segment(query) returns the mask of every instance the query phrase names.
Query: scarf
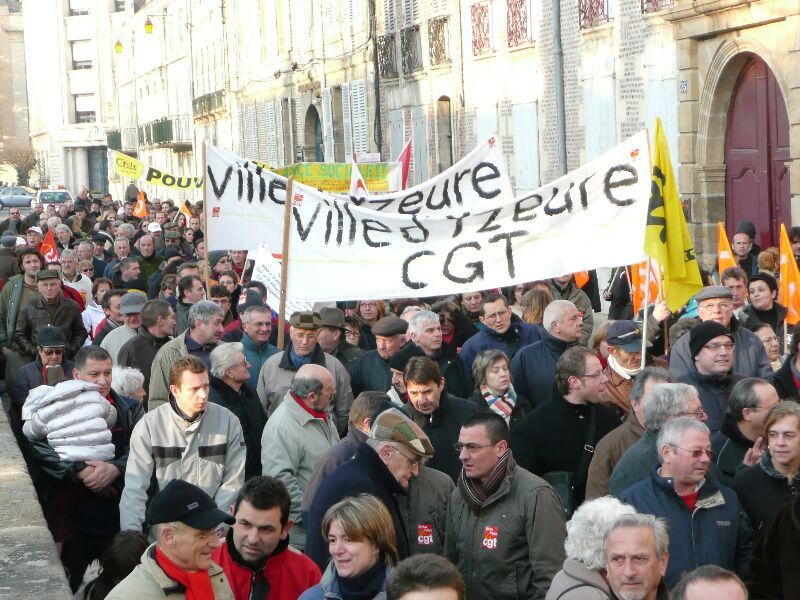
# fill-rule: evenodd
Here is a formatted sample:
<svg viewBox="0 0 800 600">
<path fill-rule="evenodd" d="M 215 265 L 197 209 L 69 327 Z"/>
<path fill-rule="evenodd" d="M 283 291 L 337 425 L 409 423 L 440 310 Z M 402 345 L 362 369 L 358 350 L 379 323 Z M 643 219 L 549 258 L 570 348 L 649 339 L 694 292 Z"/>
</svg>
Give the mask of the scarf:
<svg viewBox="0 0 800 600">
<path fill-rule="evenodd" d="M 327 413 L 324 411 L 320 411 L 313 409 L 306 404 L 303 400 L 294 393 L 290 391 L 291 397 L 296 401 L 298 405 L 311 415 L 316 418 L 325 421 L 327 420 Z"/>
<path fill-rule="evenodd" d="M 508 450 L 498 461 L 489 474 L 485 483 L 482 483 L 478 480 L 467 478 L 463 466 L 458 482 L 459 491 L 466 502 L 470 507 L 477 514 L 488 497 L 489 497 L 498 490 L 503 480 L 514 463 L 513 460 L 511 450 Z"/>
<path fill-rule="evenodd" d="M 359 575 L 348 578 L 340 577 L 338 579 L 339 586 L 343 600 L 372 600 L 382 591 L 386 578 L 386 566 L 384 560 L 379 560 L 370 569 Z"/>
<path fill-rule="evenodd" d="M 156 562 L 168 577 L 172 579 L 186 588 L 185 600 L 214 600 L 215 596 L 209 574 L 206 570 L 195 572 L 185 572 L 176 565 L 156 546 Z"/>
<path fill-rule="evenodd" d="M 641 372 L 641 366 L 634 369 L 628 369 L 620 365 L 620 364 L 613 355 L 609 354 L 607 358 L 607 362 L 609 367 L 626 380 L 630 380 Z"/>
<path fill-rule="evenodd" d="M 516 394 L 512 384 L 510 385 L 506 393 L 498 396 L 493 390 L 484 384 L 480 384 L 480 391 L 490 410 L 498 414 L 505 419 L 506 423 L 508 424 L 512 412 L 516 404 Z"/>
<path fill-rule="evenodd" d="M 302 366 L 313 363 L 314 352 L 311 353 L 305 356 L 301 356 L 296 353 L 293 348 L 289 348 L 289 357 L 293 365 L 298 369 Z"/>
</svg>

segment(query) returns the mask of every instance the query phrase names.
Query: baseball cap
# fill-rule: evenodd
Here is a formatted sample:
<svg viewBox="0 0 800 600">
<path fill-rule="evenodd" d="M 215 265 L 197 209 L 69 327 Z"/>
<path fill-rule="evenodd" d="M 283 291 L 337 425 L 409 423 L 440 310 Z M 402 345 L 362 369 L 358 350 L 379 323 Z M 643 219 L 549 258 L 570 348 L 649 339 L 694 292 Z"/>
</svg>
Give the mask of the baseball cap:
<svg viewBox="0 0 800 600">
<path fill-rule="evenodd" d="M 220 510 L 210 496 L 197 486 L 179 479 L 171 481 L 153 497 L 147 511 L 148 521 L 151 525 L 160 523 L 181 522 L 193 528 L 200 530 L 207 530 L 215 527 L 221 523 L 233 524 L 236 520 L 233 516 Z"/>
<path fill-rule="evenodd" d="M 142 293 L 134 292 L 130 292 L 124 295 L 123 295 L 120 301 L 120 313 L 124 315 L 127 314 L 134 314 L 141 313 L 142 310 L 148 299 Z"/>
</svg>

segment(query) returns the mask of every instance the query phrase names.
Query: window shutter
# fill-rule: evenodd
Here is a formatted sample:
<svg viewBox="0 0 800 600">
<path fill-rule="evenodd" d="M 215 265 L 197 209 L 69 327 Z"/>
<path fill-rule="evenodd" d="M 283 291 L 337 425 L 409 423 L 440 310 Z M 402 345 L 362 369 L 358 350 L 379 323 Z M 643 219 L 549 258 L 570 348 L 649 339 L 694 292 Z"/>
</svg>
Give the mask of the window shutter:
<svg viewBox="0 0 800 600">
<path fill-rule="evenodd" d="M 428 157 L 427 122 L 424 106 L 416 106 L 412 108 L 412 151 L 414 174 L 414 180 L 416 184 L 420 184 L 429 178 Z"/>
<path fill-rule="evenodd" d="M 396 0 L 385 0 L 384 4 L 385 16 L 384 14 L 385 32 L 388 33 L 394 33 L 396 30 L 396 20 L 395 16 L 396 6 Z"/>
<path fill-rule="evenodd" d="M 404 27 L 408 27 L 418 22 L 419 20 L 419 7 L 418 0 L 403 0 L 404 4 L 403 6 L 404 10 Z"/>
<path fill-rule="evenodd" d="M 325 162 L 334 162 L 334 142 L 332 108 L 332 96 L 330 88 L 325 88 L 322 93 L 322 118 L 324 153 L 324 158 Z"/>
<path fill-rule="evenodd" d="M 353 150 L 356 152 L 368 152 L 367 112 L 366 91 L 366 83 L 364 79 L 351 82 L 351 101 Z"/>
<path fill-rule="evenodd" d="M 270 143 L 268 132 L 266 108 L 266 101 L 259 101 L 256 105 L 257 131 L 257 136 L 258 154 L 255 156 L 247 158 L 257 158 L 258 160 L 265 161 Z"/>
<path fill-rule="evenodd" d="M 349 163 L 352 158 L 353 154 L 353 135 L 351 109 L 351 87 L 349 83 L 343 83 L 341 87 L 342 108 L 343 120 L 344 154 L 344 161 Z"/>
<path fill-rule="evenodd" d="M 262 150 L 261 155 L 265 157 L 268 165 L 275 165 L 278 161 L 275 114 L 274 104 L 271 100 L 264 103 L 264 114 L 266 119 L 265 124 L 267 144 L 266 152 Z"/>
<path fill-rule="evenodd" d="M 245 117 L 246 129 L 246 140 L 245 144 L 246 148 L 246 156 L 243 158 L 250 159 L 257 158 L 258 154 L 257 124 L 256 119 L 256 106 L 253 104 L 246 107 Z"/>
<path fill-rule="evenodd" d="M 276 159 L 274 163 L 270 163 L 271 167 L 285 166 L 284 157 L 283 109 L 281 99 L 274 100 L 275 129 L 276 147 Z"/>
</svg>

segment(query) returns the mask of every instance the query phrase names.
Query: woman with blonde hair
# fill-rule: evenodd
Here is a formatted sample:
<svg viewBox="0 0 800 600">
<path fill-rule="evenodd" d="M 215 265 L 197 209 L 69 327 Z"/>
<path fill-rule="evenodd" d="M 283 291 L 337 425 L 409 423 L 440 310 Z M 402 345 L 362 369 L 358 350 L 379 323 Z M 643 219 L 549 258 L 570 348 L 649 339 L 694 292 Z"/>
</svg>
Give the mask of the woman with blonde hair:
<svg viewBox="0 0 800 600">
<path fill-rule="evenodd" d="M 525 322 L 541 326 L 543 322 L 544 310 L 553 300 L 551 292 L 547 289 L 540 286 L 535 286 L 523 295 L 520 303 L 522 308 L 522 318 Z"/>
<path fill-rule="evenodd" d="M 343 600 L 386 600 L 386 580 L 391 570 L 398 562 L 394 524 L 388 510 L 380 500 L 368 493 L 354 497 L 349 497 L 333 505 L 325 514 L 322 521 L 322 534 L 328 541 L 331 560 L 319 584 L 308 589 L 300 596 L 300 600 L 324 600 L 328 598 L 337 598 Z"/>
<path fill-rule="evenodd" d="M 376 339 L 372 331 L 372 327 L 375 323 L 386 315 L 386 306 L 384 301 L 380 300 L 360 300 L 356 304 L 354 313 L 362 322 L 359 347 L 366 352 L 377 348 Z"/>
</svg>

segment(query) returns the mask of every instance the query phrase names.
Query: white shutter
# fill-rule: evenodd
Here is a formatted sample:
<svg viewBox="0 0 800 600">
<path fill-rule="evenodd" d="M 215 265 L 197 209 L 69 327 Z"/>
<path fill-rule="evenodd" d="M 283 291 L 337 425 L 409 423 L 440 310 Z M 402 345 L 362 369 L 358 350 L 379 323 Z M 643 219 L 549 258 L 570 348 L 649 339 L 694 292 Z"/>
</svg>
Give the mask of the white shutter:
<svg viewBox="0 0 800 600">
<path fill-rule="evenodd" d="M 396 0 L 385 0 L 384 4 L 385 16 L 384 14 L 385 33 L 394 33 L 396 30 L 396 19 L 395 15 L 396 9 Z"/>
<path fill-rule="evenodd" d="M 267 124 L 268 118 L 266 112 L 266 101 L 259 101 L 257 104 L 257 136 L 258 152 L 257 156 L 247 158 L 257 158 L 265 162 L 270 142 L 268 135 L 268 128 Z"/>
<path fill-rule="evenodd" d="M 427 120 L 424 106 L 416 106 L 412 108 L 412 150 L 414 170 L 414 179 L 416 184 L 422 183 L 429 178 L 428 157 Z"/>
<path fill-rule="evenodd" d="M 404 27 L 408 27 L 418 22 L 419 20 L 419 7 L 418 0 L 403 0 L 404 18 Z"/>
<path fill-rule="evenodd" d="M 428 4 L 428 16 L 432 17 L 444 15 L 449 14 L 449 0 L 431 0 Z"/>
<path fill-rule="evenodd" d="M 246 154 L 244 158 L 249 159 L 257 158 L 258 152 L 257 125 L 256 112 L 255 103 L 246 107 L 245 118 L 246 132 L 247 132 L 245 145 L 246 149 Z"/>
<path fill-rule="evenodd" d="M 343 83 L 341 87 L 342 110 L 343 120 L 343 129 L 345 162 L 349 162 L 353 155 L 353 135 L 351 110 L 350 83 Z"/>
<path fill-rule="evenodd" d="M 266 101 L 264 111 L 266 119 L 265 125 L 266 131 L 266 137 L 268 144 L 265 152 L 262 151 L 262 155 L 265 156 L 267 164 L 276 167 L 278 159 L 274 103 L 271 101 Z"/>
<path fill-rule="evenodd" d="M 537 106 L 535 102 L 512 105 L 514 155 L 513 159 L 514 165 L 513 173 L 516 187 L 515 191 L 518 196 L 536 189 L 539 185 L 539 155 Z"/>
<path fill-rule="evenodd" d="M 402 151 L 406 142 L 405 137 L 405 133 L 403 109 L 391 109 L 389 113 L 390 152 L 389 160 L 396 160 Z"/>
<path fill-rule="evenodd" d="M 340 14 L 339 5 L 339 0 L 325 0 L 325 10 L 326 28 L 330 29 L 338 26 L 339 12 Z"/>
<path fill-rule="evenodd" d="M 322 93 L 322 119 L 324 151 L 324 158 L 325 162 L 334 162 L 334 145 L 332 100 L 332 96 L 330 88 L 325 88 Z"/>
<path fill-rule="evenodd" d="M 277 159 L 274 164 L 269 165 L 274 167 L 283 166 L 287 164 L 284 160 L 284 149 L 283 114 L 282 103 L 280 99 L 274 100 L 275 126 L 276 148 Z"/>
<path fill-rule="evenodd" d="M 367 112 L 366 83 L 364 79 L 351 82 L 351 102 L 353 150 L 357 152 L 368 152 L 368 135 Z"/>
<path fill-rule="evenodd" d="M 359 32 L 366 29 L 364 21 L 364 4 L 363 0 L 347 0 L 348 6 L 348 15 L 351 27 L 353 32 Z"/>
</svg>

